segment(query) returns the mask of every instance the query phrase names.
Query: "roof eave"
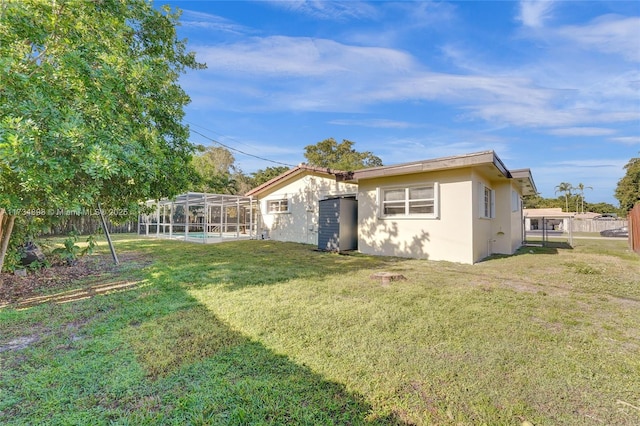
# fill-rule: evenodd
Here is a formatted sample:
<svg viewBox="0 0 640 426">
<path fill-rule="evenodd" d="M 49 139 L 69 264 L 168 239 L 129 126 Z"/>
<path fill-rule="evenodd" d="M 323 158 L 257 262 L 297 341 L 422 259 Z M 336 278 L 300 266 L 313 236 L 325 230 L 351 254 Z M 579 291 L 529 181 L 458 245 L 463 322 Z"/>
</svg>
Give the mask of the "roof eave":
<svg viewBox="0 0 640 426">
<path fill-rule="evenodd" d="M 526 168 L 527 169 L 520 169 L 512 170 L 511 173 L 512 176 L 520 185 L 523 195 L 536 195 L 538 192 L 530 169 Z"/>
<path fill-rule="evenodd" d="M 470 167 L 486 164 L 493 164 L 505 178 L 510 178 L 511 174 L 493 150 L 469 154 L 439 158 L 408 163 L 357 170 L 346 176 L 341 176 L 342 179 L 356 182 L 362 179 L 368 179 L 388 176 L 392 176 L 441 170 Z"/>
</svg>

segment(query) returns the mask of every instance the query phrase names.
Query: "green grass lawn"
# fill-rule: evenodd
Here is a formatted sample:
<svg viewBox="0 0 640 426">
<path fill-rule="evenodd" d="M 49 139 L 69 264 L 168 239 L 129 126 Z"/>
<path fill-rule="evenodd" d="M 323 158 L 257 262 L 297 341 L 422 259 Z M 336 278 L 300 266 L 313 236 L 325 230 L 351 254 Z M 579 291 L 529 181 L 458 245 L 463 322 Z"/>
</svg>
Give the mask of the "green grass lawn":
<svg viewBox="0 0 640 426">
<path fill-rule="evenodd" d="M 0 309 L 0 424 L 131 424 L 238 424 L 452 424 L 521 425 L 525 420 L 533 424 L 640 425 L 640 257 L 628 251 L 625 240 L 574 240 L 575 248 L 527 247 L 514 256 L 497 256 L 475 265 L 315 252 L 313 246 L 269 241 L 242 241 L 208 245 L 119 236 L 115 244 L 120 255 L 138 260 L 138 268 L 125 265 L 102 278 L 105 283 L 132 282 L 109 292 L 61 304 L 51 302 L 20 310 L 13 306 Z M 368 277 L 376 271 L 399 272 L 408 279 L 384 286 Z M 81 282 L 69 284 L 70 289 L 87 286 Z M 109 255 L 104 241 L 98 252 Z"/>
</svg>

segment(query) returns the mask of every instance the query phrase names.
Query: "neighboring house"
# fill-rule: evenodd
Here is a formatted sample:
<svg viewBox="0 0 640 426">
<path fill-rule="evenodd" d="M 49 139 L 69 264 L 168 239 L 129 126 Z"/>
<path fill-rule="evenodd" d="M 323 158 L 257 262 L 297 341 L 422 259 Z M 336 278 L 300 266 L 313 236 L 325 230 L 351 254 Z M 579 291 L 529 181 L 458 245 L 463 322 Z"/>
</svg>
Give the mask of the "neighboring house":
<svg viewBox="0 0 640 426">
<path fill-rule="evenodd" d="M 597 218 L 601 218 L 603 215 L 599 213 L 589 212 L 584 212 L 582 213 L 576 213 L 575 215 L 575 219 L 578 220 L 592 220 Z"/>
<path fill-rule="evenodd" d="M 493 253 L 512 254 L 523 244 L 522 195 L 536 194 L 536 189 L 529 169 L 509 171 L 492 150 L 478 153 L 365 169 L 348 173 L 300 165 L 246 194 L 259 199 L 263 227 L 273 239 L 317 244 L 318 201 L 338 195 L 357 195 L 357 220 L 358 250 L 364 254 L 407 257 L 468 263 L 475 263 Z"/>
<path fill-rule="evenodd" d="M 336 175 L 345 173 L 341 171 L 300 164 L 277 177 L 253 189 L 246 194 L 258 202 L 258 234 L 265 238 L 270 238 L 281 241 L 297 242 L 318 245 L 318 221 L 319 201 L 332 197 L 349 195 L 355 197 L 357 190 L 357 185 L 350 183 L 336 181 Z"/>
<path fill-rule="evenodd" d="M 525 231 L 529 232 L 533 235 L 544 229 L 546 231 L 561 231 L 565 233 L 585 232 L 586 233 L 598 233 L 602 231 L 621 227 L 628 226 L 628 221 L 623 219 L 618 219 L 612 215 L 606 215 L 590 212 L 581 213 L 563 212 L 561 208 L 543 208 L 539 209 L 524 209 L 525 225 Z"/>
<path fill-rule="evenodd" d="M 524 209 L 523 213 L 525 220 L 525 231 L 540 231 L 544 230 L 553 231 L 564 231 L 568 232 L 571 228 L 571 222 L 576 217 L 575 213 L 569 212 L 563 212 L 561 208 L 535 208 L 533 209 Z"/>
</svg>

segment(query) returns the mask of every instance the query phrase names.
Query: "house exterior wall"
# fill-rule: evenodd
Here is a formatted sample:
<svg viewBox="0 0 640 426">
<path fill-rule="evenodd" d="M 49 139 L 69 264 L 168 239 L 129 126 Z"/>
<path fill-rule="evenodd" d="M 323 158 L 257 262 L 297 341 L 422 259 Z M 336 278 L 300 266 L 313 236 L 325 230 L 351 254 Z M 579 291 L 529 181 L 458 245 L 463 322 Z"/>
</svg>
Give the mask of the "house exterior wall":
<svg viewBox="0 0 640 426">
<path fill-rule="evenodd" d="M 521 191 L 512 181 L 507 179 L 491 180 L 481 173 L 474 171 L 473 175 L 474 201 L 475 210 L 474 215 L 473 261 L 476 262 L 492 254 L 513 254 L 522 244 L 522 214 Z M 483 185 L 494 191 L 494 206 L 493 217 L 485 218 L 481 213 Z"/>
<path fill-rule="evenodd" d="M 359 180 L 358 201 L 358 247 L 360 252 L 374 255 L 395 256 L 469 263 L 474 261 L 471 199 L 474 195 L 470 169 L 451 170 Z M 419 185 L 424 183 L 435 183 L 437 187 L 437 210 L 435 218 L 400 218 L 392 217 L 382 218 L 379 202 L 379 188 L 411 186 Z"/>
<path fill-rule="evenodd" d="M 473 168 L 458 169 L 360 180 L 358 195 L 358 237 L 359 251 L 366 254 L 407 257 L 468 263 L 475 263 L 494 253 L 512 254 L 522 243 L 520 190 L 507 178 L 491 180 Z M 438 211 L 435 218 L 412 218 L 380 217 L 380 188 L 411 186 L 435 182 L 438 188 Z M 484 217 L 484 187 L 491 189 L 494 193 L 492 217 Z M 513 190 L 517 196 L 517 202 L 512 206 Z"/>
<path fill-rule="evenodd" d="M 487 255 L 496 254 L 513 254 L 522 244 L 522 231 L 521 194 L 517 187 L 510 181 L 503 181 L 498 183 L 494 183 L 496 190 L 496 217 L 492 220 L 491 251 Z"/>
<path fill-rule="evenodd" d="M 473 201 L 472 205 L 466 207 L 471 209 L 472 221 L 472 242 L 473 252 L 471 256 L 471 264 L 488 256 L 491 251 L 492 222 L 494 219 L 482 217 L 483 201 L 484 194 L 483 191 L 485 186 L 495 191 L 495 187 L 488 179 L 474 171 L 472 174 L 472 179 Z"/>
<path fill-rule="evenodd" d="M 258 234 L 275 240 L 295 242 L 318 245 L 318 201 L 334 195 L 349 194 L 355 194 L 357 190 L 357 185 L 343 182 L 337 182 L 333 175 L 324 175 L 312 172 L 304 172 L 290 178 L 285 181 L 274 186 L 267 191 L 256 196 L 259 202 L 259 227 Z M 284 212 L 270 212 L 268 207 L 270 202 L 270 201 L 287 200 L 288 210 Z"/>
<path fill-rule="evenodd" d="M 524 243 L 524 227 L 523 204 L 522 198 L 523 194 L 518 186 L 512 184 L 512 190 L 515 194 L 515 201 L 518 205 L 513 206 L 511 213 L 511 227 L 512 231 L 511 240 L 511 250 L 509 254 L 515 253 Z"/>
</svg>

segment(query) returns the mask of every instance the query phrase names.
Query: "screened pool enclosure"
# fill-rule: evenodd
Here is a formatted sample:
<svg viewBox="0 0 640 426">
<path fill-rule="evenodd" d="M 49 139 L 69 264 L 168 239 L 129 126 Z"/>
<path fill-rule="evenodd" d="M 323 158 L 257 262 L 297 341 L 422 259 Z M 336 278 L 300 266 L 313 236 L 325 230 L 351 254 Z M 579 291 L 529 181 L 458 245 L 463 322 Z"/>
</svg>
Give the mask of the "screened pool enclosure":
<svg viewBox="0 0 640 426">
<path fill-rule="evenodd" d="M 256 238 L 256 231 L 257 203 L 250 197 L 190 192 L 178 196 L 173 200 L 147 201 L 146 206 L 151 210 L 145 214 L 141 214 L 139 218 L 139 234 L 164 238 L 178 239 L 192 242 L 211 243 L 234 239 L 249 239 Z"/>
</svg>

